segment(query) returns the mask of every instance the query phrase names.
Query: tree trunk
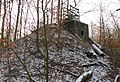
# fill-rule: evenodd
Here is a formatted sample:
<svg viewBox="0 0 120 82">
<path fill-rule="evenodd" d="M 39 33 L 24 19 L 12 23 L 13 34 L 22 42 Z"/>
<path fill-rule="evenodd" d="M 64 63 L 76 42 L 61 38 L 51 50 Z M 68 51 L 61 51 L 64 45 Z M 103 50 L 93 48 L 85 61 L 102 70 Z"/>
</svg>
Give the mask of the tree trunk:
<svg viewBox="0 0 120 82">
<path fill-rule="evenodd" d="M 3 47 L 4 43 L 4 27 L 6 14 L 6 0 L 4 0 L 4 14 L 2 24 L 2 26 L 1 33 L 2 31 L 1 36 L 1 44 Z"/>
<path fill-rule="evenodd" d="M 64 26 L 62 25 L 62 21 L 63 11 L 62 13 L 63 7 L 63 0 L 61 0 L 61 7 L 60 18 L 60 26 Z"/>
<path fill-rule="evenodd" d="M 58 25 L 57 23 L 58 31 L 58 47 L 59 49 L 61 45 L 60 44 L 60 29 L 61 31 L 60 24 L 60 0 L 58 0 L 58 4 L 57 15 L 57 21 Z"/>
<path fill-rule="evenodd" d="M 1 10 L 2 4 L 2 0 L 0 0 L 0 20 L 1 18 Z"/>
<path fill-rule="evenodd" d="M 8 37 L 8 42 L 10 42 L 11 38 L 10 40 L 11 35 L 10 37 L 11 31 L 11 20 L 12 16 L 11 18 L 12 7 L 10 2 L 9 5 L 9 24 Z M 13 3 L 12 4 L 13 6 Z"/>
<path fill-rule="evenodd" d="M 48 66 L 49 68 L 48 64 L 49 66 L 48 59 L 48 48 L 47 35 L 45 21 L 45 13 L 46 15 L 45 11 L 46 7 L 45 9 L 44 7 L 43 3 L 44 5 L 44 0 L 42 0 L 42 6 L 43 18 L 43 23 L 44 29 L 44 33 L 45 45 L 44 43 L 45 49 L 45 58 L 46 70 L 46 82 L 48 82 L 49 77 L 48 73 L 49 75 L 49 69 Z M 46 1 L 47 3 L 47 0 Z M 46 3 L 46 5 L 47 5 L 47 4 Z"/>
<path fill-rule="evenodd" d="M 53 19 L 52 21 L 53 17 L 53 0 L 52 0 L 51 5 L 51 25 L 53 21 Z"/>
<path fill-rule="evenodd" d="M 20 23 L 20 34 L 19 36 L 21 39 L 22 35 L 22 22 L 23 10 L 24 5 L 22 1 L 22 4 L 21 12 Z"/>
<path fill-rule="evenodd" d="M 15 29 L 14 36 L 14 41 L 16 41 L 17 32 L 18 28 L 19 18 L 20 10 L 21 0 L 19 0 L 18 9 L 17 17 Z"/>
</svg>

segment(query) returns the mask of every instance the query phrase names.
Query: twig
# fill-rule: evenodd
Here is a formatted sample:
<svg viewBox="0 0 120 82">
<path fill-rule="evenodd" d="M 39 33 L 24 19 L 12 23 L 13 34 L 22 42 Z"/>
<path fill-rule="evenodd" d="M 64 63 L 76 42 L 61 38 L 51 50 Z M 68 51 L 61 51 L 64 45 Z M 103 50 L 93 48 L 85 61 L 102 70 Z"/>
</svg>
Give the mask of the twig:
<svg viewBox="0 0 120 82">
<path fill-rule="evenodd" d="M 68 70 L 62 70 L 58 68 L 56 68 L 49 66 L 49 68 L 57 70 L 62 72 L 65 73 L 65 72 L 75 77 L 78 77 L 79 75 L 72 72 Z"/>
<path fill-rule="evenodd" d="M 111 72 L 113 70 L 110 68 L 111 67 L 106 64 L 100 61 L 97 62 L 102 66 L 106 66 Z"/>
<path fill-rule="evenodd" d="M 94 66 L 94 65 L 99 66 L 99 64 L 95 62 L 96 63 L 93 63 L 81 65 L 81 67 L 85 67 Z"/>
</svg>

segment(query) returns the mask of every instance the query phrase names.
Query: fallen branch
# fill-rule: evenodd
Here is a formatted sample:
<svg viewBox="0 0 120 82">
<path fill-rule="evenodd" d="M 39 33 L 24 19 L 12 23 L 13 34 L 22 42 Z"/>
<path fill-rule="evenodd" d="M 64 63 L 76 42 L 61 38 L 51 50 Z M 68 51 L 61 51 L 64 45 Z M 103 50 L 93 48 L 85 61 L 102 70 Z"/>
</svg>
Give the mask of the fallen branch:
<svg viewBox="0 0 120 82">
<path fill-rule="evenodd" d="M 118 82 L 119 80 L 118 79 L 120 78 L 119 75 L 116 75 L 116 77 L 114 81 L 114 82 Z"/>
<path fill-rule="evenodd" d="M 85 82 L 85 80 L 90 79 L 92 77 L 92 73 L 94 73 L 90 70 L 91 71 L 85 72 L 75 81 L 78 82 Z"/>
<path fill-rule="evenodd" d="M 113 70 L 110 68 L 111 67 L 101 61 L 98 61 L 98 62 L 101 66 L 105 66 L 111 71 Z"/>
<path fill-rule="evenodd" d="M 16 57 L 23 66 L 24 70 L 26 71 L 29 78 L 30 82 L 34 82 L 34 81 L 31 76 L 28 70 L 26 65 L 21 59 L 18 55 L 18 54 L 17 50 L 15 50 L 11 48 L 14 53 L 15 53 Z"/>
<path fill-rule="evenodd" d="M 97 47 L 101 50 L 102 48 L 102 46 L 94 41 L 92 40 Z"/>
<path fill-rule="evenodd" d="M 99 64 L 95 62 L 96 63 L 93 63 L 81 65 L 81 67 L 85 67 L 94 66 L 99 66 Z"/>
<path fill-rule="evenodd" d="M 96 54 L 100 55 L 101 56 L 105 56 L 105 53 L 100 50 L 100 48 L 99 48 L 94 44 L 92 44 L 92 47 Z"/>
<path fill-rule="evenodd" d="M 68 70 L 62 70 L 58 68 L 56 68 L 49 66 L 49 68 L 54 69 L 61 72 L 70 74 L 71 75 L 75 77 L 78 77 L 78 74 L 76 74 Z"/>
</svg>

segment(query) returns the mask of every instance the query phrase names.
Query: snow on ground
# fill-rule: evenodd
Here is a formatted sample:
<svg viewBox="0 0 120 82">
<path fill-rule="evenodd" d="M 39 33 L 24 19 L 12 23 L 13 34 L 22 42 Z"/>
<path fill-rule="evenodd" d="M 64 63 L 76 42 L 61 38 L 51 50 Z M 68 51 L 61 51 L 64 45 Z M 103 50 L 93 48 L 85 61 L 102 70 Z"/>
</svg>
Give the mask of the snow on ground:
<svg viewBox="0 0 120 82">
<path fill-rule="evenodd" d="M 114 80 L 107 76 L 111 71 L 110 63 L 111 64 L 107 58 L 108 57 L 101 57 L 97 56 L 87 42 L 84 41 L 82 42 L 78 39 L 68 32 L 64 30 L 61 31 L 61 43 L 62 47 L 59 49 L 57 46 L 57 39 L 58 41 L 57 32 L 54 31 L 56 30 L 51 30 L 49 33 L 47 37 L 48 37 L 49 55 L 49 82 L 75 82 L 79 76 L 85 72 L 90 70 L 93 71 L 93 76 L 87 81 L 90 82 L 110 82 Z M 0 53 L 1 58 L 0 67 L 0 82 L 8 81 L 9 82 L 29 82 L 29 79 L 27 71 L 29 72 L 29 74 L 34 81 L 37 82 L 45 82 L 45 74 L 46 76 L 45 69 L 45 64 L 44 57 L 40 54 L 43 53 L 43 55 L 45 55 L 44 52 L 45 52 L 44 47 L 44 37 L 40 30 L 39 35 L 39 48 L 41 52 L 41 53 L 38 53 L 36 45 L 36 33 L 34 32 L 31 34 L 17 41 L 16 40 L 16 45 L 8 48 L 3 49 Z M 93 53 L 89 56 L 86 55 L 88 51 Z"/>
</svg>

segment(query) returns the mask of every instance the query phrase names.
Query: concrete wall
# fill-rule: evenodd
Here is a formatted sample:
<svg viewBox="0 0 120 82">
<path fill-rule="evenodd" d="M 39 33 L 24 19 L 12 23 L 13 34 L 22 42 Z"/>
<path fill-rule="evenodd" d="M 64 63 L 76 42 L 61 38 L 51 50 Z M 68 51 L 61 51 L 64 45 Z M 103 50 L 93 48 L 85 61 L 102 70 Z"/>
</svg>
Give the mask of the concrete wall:
<svg viewBox="0 0 120 82">
<path fill-rule="evenodd" d="M 72 33 L 72 34 L 76 34 L 75 33 L 79 35 L 81 38 L 86 39 L 89 37 L 89 32 L 88 25 L 79 21 L 75 20 L 74 20 L 67 22 L 67 24 L 66 29 Z"/>
</svg>

